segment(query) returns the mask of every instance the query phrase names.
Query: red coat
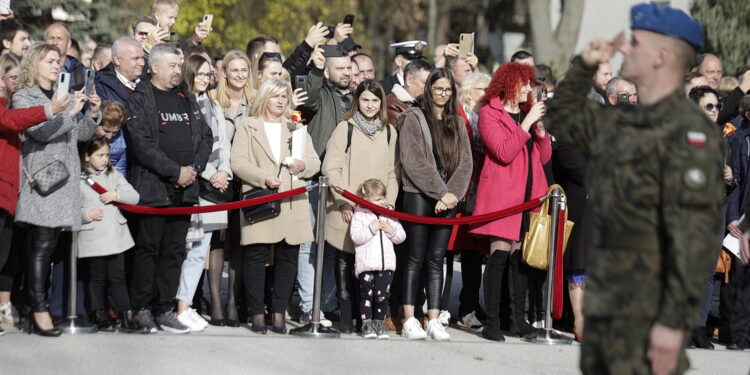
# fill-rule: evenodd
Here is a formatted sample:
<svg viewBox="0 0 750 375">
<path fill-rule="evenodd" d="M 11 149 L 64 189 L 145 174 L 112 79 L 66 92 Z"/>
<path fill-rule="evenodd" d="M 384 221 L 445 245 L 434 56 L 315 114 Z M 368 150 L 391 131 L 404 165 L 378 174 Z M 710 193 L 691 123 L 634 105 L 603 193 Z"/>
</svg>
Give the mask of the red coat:
<svg viewBox="0 0 750 375">
<path fill-rule="evenodd" d="M 529 162 L 526 144 L 531 135 L 520 127 L 504 109 L 499 98 L 493 98 L 489 104 L 481 108 L 479 115 L 478 129 L 485 148 L 486 155 L 477 190 L 476 204 L 473 215 L 479 215 L 504 209 L 523 203 Z M 546 133 L 544 137 L 536 137 L 531 155 L 532 171 L 532 180 L 531 199 L 545 194 L 548 186 L 543 167 L 551 158 L 551 141 Z M 518 214 L 477 225 L 472 228 L 470 233 L 498 237 L 515 241 L 519 241 L 522 214 Z"/>
<path fill-rule="evenodd" d="M 10 109 L 6 108 L 7 99 L 0 98 L 0 208 L 14 216 L 19 192 L 19 167 L 20 145 L 19 132 L 36 125 L 48 119 L 43 106 L 21 109 Z"/>
</svg>

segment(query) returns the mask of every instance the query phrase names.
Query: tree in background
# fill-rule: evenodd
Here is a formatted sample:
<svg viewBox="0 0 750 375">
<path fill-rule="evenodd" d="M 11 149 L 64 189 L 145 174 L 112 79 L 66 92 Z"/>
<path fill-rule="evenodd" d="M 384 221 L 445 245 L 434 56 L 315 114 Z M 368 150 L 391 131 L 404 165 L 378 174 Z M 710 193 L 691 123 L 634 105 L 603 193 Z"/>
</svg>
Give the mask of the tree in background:
<svg viewBox="0 0 750 375">
<path fill-rule="evenodd" d="M 725 75 L 733 74 L 740 65 L 750 63 L 749 57 L 750 43 L 750 1 L 744 0 L 694 0 L 690 13 L 704 26 L 706 44 L 705 51 L 714 53 L 721 58 Z"/>
<path fill-rule="evenodd" d="M 557 72 L 567 71 L 569 62 L 574 51 L 580 28 L 585 0 L 567 0 L 562 3 L 562 14 L 558 24 L 553 30 L 550 19 L 551 13 L 550 0 L 528 0 L 528 12 L 534 17 L 530 17 L 531 35 L 534 48 L 535 62 L 549 65 Z"/>
</svg>

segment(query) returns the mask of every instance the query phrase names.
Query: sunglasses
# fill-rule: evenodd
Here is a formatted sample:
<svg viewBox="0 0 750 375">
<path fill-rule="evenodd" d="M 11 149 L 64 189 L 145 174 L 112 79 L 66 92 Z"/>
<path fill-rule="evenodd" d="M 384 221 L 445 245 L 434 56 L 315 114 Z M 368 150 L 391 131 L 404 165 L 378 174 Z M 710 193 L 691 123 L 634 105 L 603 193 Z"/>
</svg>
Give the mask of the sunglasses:
<svg viewBox="0 0 750 375">
<path fill-rule="evenodd" d="M 281 59 L 282 57 L 280 53 L 272 52 L 263 52 L 262 55 L 263 57 L 270 58 L 277 58 Z"/>
<path fill-rule="evenodd" d="M 721 111 L 723 107 L 723 104 L 721 103 L 714 104 L 712 103 L 708 103 L 710 104 L 706 104 L 703 108 L 707 111 L 712 111 L 715 107 L 717 111 Z"/>
</svg>

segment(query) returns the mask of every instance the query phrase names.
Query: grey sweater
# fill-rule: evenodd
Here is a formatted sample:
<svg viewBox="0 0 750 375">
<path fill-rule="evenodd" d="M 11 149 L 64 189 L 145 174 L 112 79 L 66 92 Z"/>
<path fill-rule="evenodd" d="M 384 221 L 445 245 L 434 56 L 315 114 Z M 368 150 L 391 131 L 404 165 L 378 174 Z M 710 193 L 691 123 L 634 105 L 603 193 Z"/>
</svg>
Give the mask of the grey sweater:
<svg viewBox="0 0 750 375">
<path fill-rule="evenodd" d="M 77 147 L 77 142 L 91 140 L 101 116 L 93 119 L 88 115 L 78 114 L 75 118 L 71 118 L 68 113 L 73 104 L 71 100 L 69 107 L 52 118 L 21 132 L 22 172 L 16 221 L 44 227 L 61 227 L 77 230 L 81 224 L 80 214 L 81 204 L 79 181 L 81 170 Z M 46 196 L 42 196 L 31 187 L 29 177 L 54 160 L 63 160 L 70 175 L 68 182 L 57 190 Z M 13 95 L 13 108 L 26 108 L 40 105 L 47 106 L 51 102 L 38 87 L 21 89 Z"/>
</svg>

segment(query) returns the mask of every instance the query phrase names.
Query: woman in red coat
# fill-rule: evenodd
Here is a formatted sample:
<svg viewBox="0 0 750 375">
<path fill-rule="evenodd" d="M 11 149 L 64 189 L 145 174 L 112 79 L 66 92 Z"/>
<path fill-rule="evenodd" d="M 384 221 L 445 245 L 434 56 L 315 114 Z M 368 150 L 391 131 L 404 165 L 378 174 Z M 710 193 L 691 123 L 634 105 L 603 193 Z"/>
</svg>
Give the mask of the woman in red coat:
<svg viewBox="0 0 750 375">
<path fill-rule="evenodd" d="M 495 73 L 480 103 L 478 129 L 486 154 L 478 185 L 474 215 L 479 215 L 515 206 L 546 193 L 547 183 L 542 166 L 551 158 L 551 143 L 549 137 L 542 127 L 537 124 L 545 112 L 544 102 L 531 105 L 535 74 L 534 67 L 518 63 L 508 63 L 501 66 Z M 483 333 L 485 338 L 496 341 L 505 340 L 499 328 L 499 305 L 502 277 L 505 267 L 509 266 L 513 283 L 513 307 L 511 333 L 520 336 L 533 332 L 534 328 L 526 322 L 524 314 L 527 284 L 526 266 L 521 263 L 521 237 L 528 229 L 528 212 L 475 225 L 469 233 L 489 236 L 491 253 L 487 261 L 484 276 L 485 301 L 488 316 Z"/>
<path fill-rule="evenodd" d="M 12 95 L 11 88 L 7 87 L 4 79 L 0 79 L 0 269 L 2 271 L 10 253 L 13 223 L 19 189 L 19 167 L 20 145 L 19 132 L 52 118 L 54 114 L 64 109 L 69 100 L 67 96 L 62 101 L 55 98 L 50 106 L 46 108 L 41 106 L 23 109 L 8 109 L 8 98 Z M 10 292 L 12 285 L 12 277 L 2 274 L 0 278 L 0 310 L 1 318 L 11 314 L 10 299 Z M 3 56 L 0 60 L 0 65 L 4 68 L 12 62 L 10 57 Z M 0 327 L 0 335 L 5 332 Z M 1 71 L 0 75 L 4 75 L 5 71 Z M 19 65 L 16 59 L 15 64 Z"/>
</svg>

